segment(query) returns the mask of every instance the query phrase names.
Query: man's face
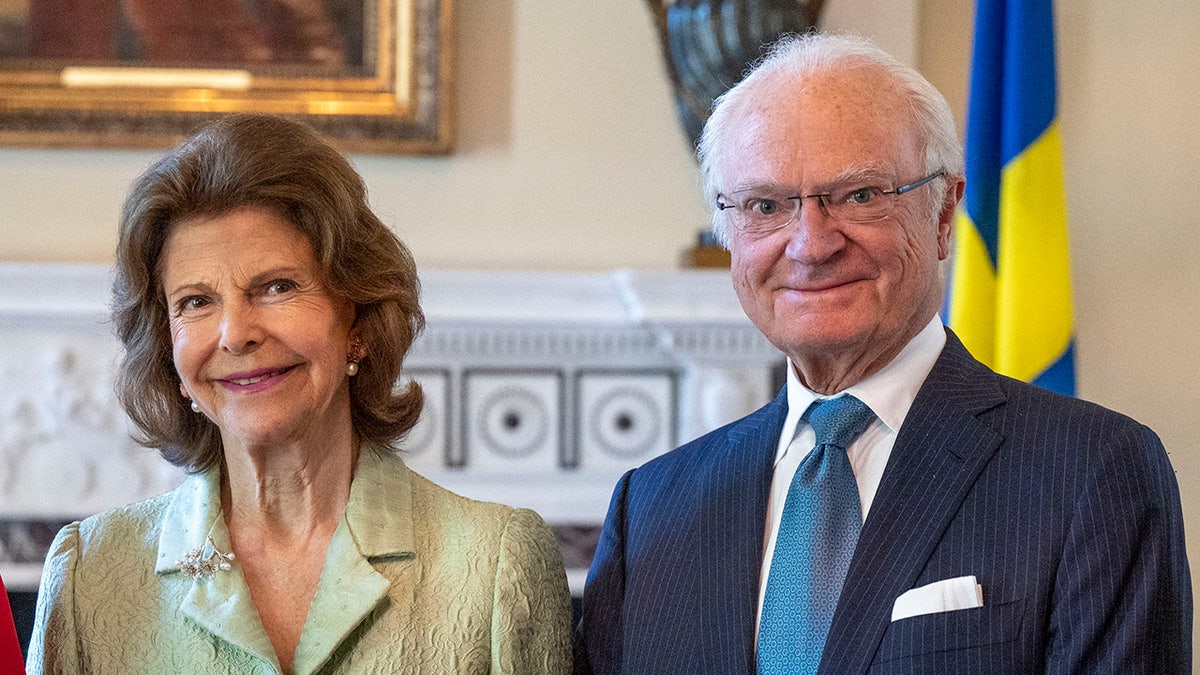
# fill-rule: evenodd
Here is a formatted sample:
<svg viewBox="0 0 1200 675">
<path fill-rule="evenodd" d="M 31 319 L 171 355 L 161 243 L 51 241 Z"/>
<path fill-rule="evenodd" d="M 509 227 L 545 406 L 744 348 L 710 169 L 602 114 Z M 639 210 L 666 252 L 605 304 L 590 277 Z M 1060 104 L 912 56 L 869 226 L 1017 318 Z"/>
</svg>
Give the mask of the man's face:
<svg viewBox="0 0 1200 675">
<path fill-rule="evenodd" d="M 803 379 L 807 365 L 834 372 L 838 390 L 882 368 L 932 318 L 940 303 L 942 289 L 937 266 L 948 254 L 954 203 L 959 186 L 956 177 L 948 199 L 935 217 L 932 201 L 942 188 L 941 179 L 896 197 L 894 210 L 882 220 L 866 223 L 843 222 L 826 214 L 815 199 L 804 199 L 798 216 L 784 228 L 765 234 L 748 234 L 729 227 L 733 283 L 745 312 L 767 338 L 794 360 Z M 803 81 L 766 81 L 750 94 L 756 99 L 737 114 L 722 152 L 718 188 L 725 194 L 753 186 L 786 187 L 795 194 L 821 193 L 849 178 L 889 189 L 925 177 L 924 146 L 913 129 L 908 112 L 887 78 L 875 70 L 857 69 L 806 77 Z M 811 387 L 823 389 L 818 382 L 805 382 Z"/>
</svg>

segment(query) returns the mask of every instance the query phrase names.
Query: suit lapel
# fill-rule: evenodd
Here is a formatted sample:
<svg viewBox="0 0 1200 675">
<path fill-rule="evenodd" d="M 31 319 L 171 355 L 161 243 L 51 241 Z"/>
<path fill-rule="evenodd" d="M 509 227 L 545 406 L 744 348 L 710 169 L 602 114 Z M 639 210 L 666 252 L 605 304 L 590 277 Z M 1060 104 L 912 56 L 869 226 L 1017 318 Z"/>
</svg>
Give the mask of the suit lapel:
<svg viewBox="0 0 1200 675">
<path fill-rule="evenodd" d="M 894 599 L 911 588 L 955 513 L 1003 438 L 977 420 L 978 413 L 1004 403 L 1004 398 L 993 373 L 972 358 L 953 334 L 948 331 L 947 344 L 914 401 L 895 444 L 856 549 L 825 648 L 821 672 L 865 673 L 889 622 Z"/>
<path fill-rule="evenodd" d="M 231 551 L 229 534 L 220 512 L 220 469 L 211 469 L 203 473 L 191 476 L 175 491 L 171 502 L 164 513 L 155 573 L 162 575 L 164 584 L 186 584 L 186 592 L 180 606 L 181 613 L 213 635 L 269 664 L 278 664 L 275 653 L 252 602 L 240 568 L 235 561 L 231 569 L 218 572 L 210 579 L 203 578 L 189 579 L 183 576 L 178 563 L 193 549 L 199 549 L 207 554 L 214 548 L 223 551 Z M 206 544 L 211 537 L 212 546 Z"/>
<path fill-rule="evenodd" d="M 294 673 L 304 675 L 315 672 L 328 661 L 338 647 L 386 595 L 390 584 L 359 551 L 349 531 L 347 519 L 343 517 L 330 543 L 325 566 L 294 656 Z"/>
<path fill-rule="evenodd" d="M 417 581 L 412 513 L 411 473 L 399 458 L 389 454 L 381 457 L 365 449 L 360 457 L 346 510 L 330 543 L 324 567 L 295 656 L 295 673 L 310 673 L 320 668 L 354 629 L 390 594 L 411 606 Z M 278 663 L 236 560 L 232 569 L 218 573 L 211 579 L 185 580 L 190 586 L 181 604 L 182 613 L 215 636 L 273 665 Z M 228 531 L 220 514 L 219 469 L 190 477 L 178 488 L 164 515 L 156 572 L 164 577 L 183 576 L 177 563 L 193 547 L 204 546 L 210 536 L 217 550 L 231 551 Z M 375 569 L 377 565 L 387 570 L 386 576 Z"/>
<path fill-rule="evenodd" d="M 787 409 L 786 392 L 781 392 L 773 401 L 730 429 L 725 438 L 725 451 L 710 454 L 711 464 L 704 468 L 708 487 L 695 493 L 703 495 L 702 532 L 712 533 L 711 540 L 702 544 L 704 563 L 697 569 L 702 577 L 702 597 L 716 600 L 701 614 L 706 624 L 695 636 L 701 641 L 700 651 L 713 655 L 714 663 L 735 661 L 729 664 L 737 671 L 743 666 L 753 668 L 753 652 L 766 511 L 775 454 Z"/>
</svg>

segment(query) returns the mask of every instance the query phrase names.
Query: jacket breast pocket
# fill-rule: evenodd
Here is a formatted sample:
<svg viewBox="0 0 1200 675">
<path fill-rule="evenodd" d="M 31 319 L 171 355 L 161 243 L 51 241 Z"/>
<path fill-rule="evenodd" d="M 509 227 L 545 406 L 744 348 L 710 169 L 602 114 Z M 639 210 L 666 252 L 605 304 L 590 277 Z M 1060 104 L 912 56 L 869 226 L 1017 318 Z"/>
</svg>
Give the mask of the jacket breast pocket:
<svg viewBox="0 0 1200 675">
<path fill-rule="evenodd" d="M 902 659 L 941 653 L 940 663 L 952 663 L 959 660 L 948 652 L 999 645 L 1014 641 L 1019 635 L 1025 608 L 1025 600 L 1020 599 L 982 607 L 927 614 L 899 620 L 891 623 L 885 632 L 872 666 L 879 666 Z"/>
</svg>

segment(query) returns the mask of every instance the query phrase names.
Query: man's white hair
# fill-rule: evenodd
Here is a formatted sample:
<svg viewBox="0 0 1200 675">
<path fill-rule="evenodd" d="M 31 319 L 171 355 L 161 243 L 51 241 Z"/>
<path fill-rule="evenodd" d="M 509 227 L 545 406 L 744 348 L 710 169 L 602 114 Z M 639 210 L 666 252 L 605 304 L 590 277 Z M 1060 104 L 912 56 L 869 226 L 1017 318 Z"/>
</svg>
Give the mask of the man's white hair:
<svg viewBox="0 0 1200 675">
<path fill-rule="evenodd" d="M 910 121 L 925 146 L 926 173 L 944 171 L 952 177 L 963 174 L 963 152 L 951 110 L 943 95 L 916 70 L 899 62 L 889 54 L 865 39 L 856 36 L 820 33 L 786 36 L 772 45 L 767 55 L 736 85 L 716 100 L 698 145 L 698 154 L 705 198 L 712 212 L 713 229 L 722 244 L 728 247 L 729 237 L 724 216 L 715 206 L 723 178 L 721 171 L 724 148 L 731 129 L 739 123 L 741 116 L 757 95 L 762 96 L 759 84 L 777 78 L 794 81 L 814 75 L 844 69 L 875 68 L 892 77 L 907 100 L 912 117 Z M 930 191 L 934 217 L 940 212 L 949 183 L 938 180 Z M 771 101 L 772 105 L 788 106 L 788 100 Z"/>
</svg>

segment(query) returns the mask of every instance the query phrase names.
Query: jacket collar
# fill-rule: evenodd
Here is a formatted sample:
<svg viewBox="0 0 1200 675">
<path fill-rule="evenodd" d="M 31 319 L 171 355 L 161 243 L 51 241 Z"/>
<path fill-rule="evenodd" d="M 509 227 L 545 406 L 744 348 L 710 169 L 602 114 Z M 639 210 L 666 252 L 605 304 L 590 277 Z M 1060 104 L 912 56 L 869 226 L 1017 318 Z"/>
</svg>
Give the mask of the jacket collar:
<svg viewBox="0 0 1200 675">
<path fill-rule="evenodd" d="M 412 503 L 412 474 L 399 457 L 389 450 L 375 451 L 364 447 L 361 454 L 345 515 L 349 529 L 361 555 L 368 558 L 399 558 L 415 555 Z"/>
<path fill-rule="evenodd" d="M 295 655 L 293 667 L 297 675 L 312 673 L 320 669 L 366 617 L 390 594 L 394 601 L 393 611 L 408 612 L 412 606 L 418 577 L 412 518 L 412 474 L 399 457 L 389 451 L 375 452 L 365 447 L 361 453 L 345 513 L 331 541 L 323 571 Z"/>
<path fill-rule="evenodd" d="M 191 552 L 200 552 L 207 556 L 214 548 L 224 552 L 232 551 L 229 534 L 220 509 L 220 468 L 213 468 L 201 473 L 191 475 L 175 491 L 164 513 L 155 570 L 165 584 L 183 584 L 180 611 L 202 628 L 242 650 L 278 667 L 273 648 L 253 605 L 240 568 L 235 562 L 230 570 L 217 572 L 211 579 L 200 578 L 188 579 L 182 572 L 180 562 Z"/>
<path fill-rule="evenodd" d="M 377 453 L 364 449 L 359 459 L 346 510 L 332 538 L 325 564 L 294 659 L 294 673 L 308 673 L 317 670 L 389 591 L 400 597 L 411 597 L 415 587 L 415 551 L 412 516 L 411 471 L 391 452 Z M 182 577 L 179 562 L 196 547 L 207 553 L 211 546 L 226 552 L 231 550 L 229 534 L 220 510 L 220 468 L 189 476 L 175 492 L 164 513 L 155 570 L 167 584 L 170 577 L 177 577 L 188 587 L 180 608 L 183 614 L 219 638 L 278 667 L 273 648 L 263 628 L 236 559 L 231 570 L 217 573 L 212 579 Z M 383 564 L 389 562 L 402 563 L 386 577 L 371 563 Z"/>
<path fill-rule="evenodd" d="M 214 468 L 201 473 L 189 475 L 180 486 L 176 488 L 163 516 L 155 569 L 156 574 L 179 572 L 181 562 L 189 551 L 204 546 L 220 518 L 220 469 Z M 220 522 L 222 531 L 225 523 Z"/>
<path fill-rule="evenodd" d="M 690 638 L 698 633 L 722 638 L 708 641 L 698 662 L 705 665 L 699 669 L 723 670 L 715 664 L 725 664 L 730 671 L 754 671 L 755 622 L 764 537 L 764 522 L 776 449 L 787 412 L 787 391 L 781 391 L 773 401 L 728 428 L 721 451 L 708 454 L 711 465 L 699 472 L 704 486 L 695 490 L 705 496 L 701 505 L 702 529 L 708 537 L 697 553 L 696 572 L 703 588 L 703 608 L 695 619 L 700 625 L 686 624 L 691 635 L 681 635 L 677 645 L 683 649 L 692 649 Z M 744 579 L 746 583 L 729 583 L 729 578 Z M 696 611 L 693 602 L 684 615 Z"/>
</svg>

